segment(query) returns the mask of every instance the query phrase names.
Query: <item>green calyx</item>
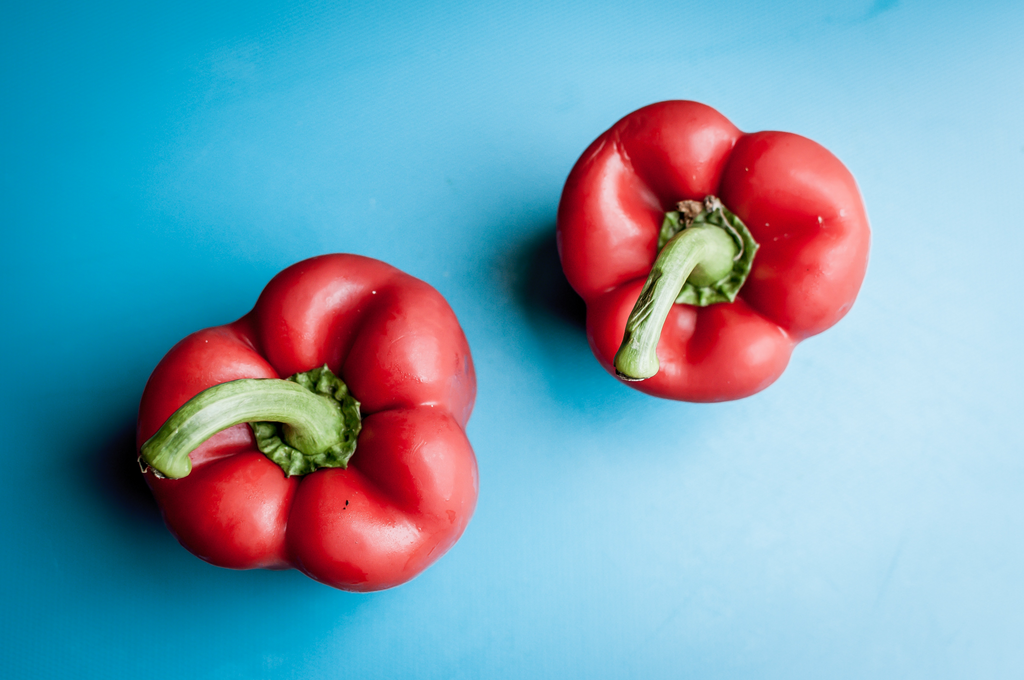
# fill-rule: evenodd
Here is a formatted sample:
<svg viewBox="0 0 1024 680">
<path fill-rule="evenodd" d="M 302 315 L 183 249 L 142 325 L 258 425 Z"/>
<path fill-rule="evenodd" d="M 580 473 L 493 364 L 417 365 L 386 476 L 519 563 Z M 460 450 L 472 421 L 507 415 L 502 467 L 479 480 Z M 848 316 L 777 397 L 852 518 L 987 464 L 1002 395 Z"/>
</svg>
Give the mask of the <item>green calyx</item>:
<svg viewBox="0 0 1024 680">
<path fill-rule="evenodd" d="M 708 196 L 702 201 L 680 201 L 678 210 L 666 213 L 659 237 L 659 253 L 626 324 L 622 342 L 614 360 L 617 375 L 624 380 L 635 381 L 653 377 L 660 368 L 656 352 L 662 329 L 673 304 L 689 304 L 699 306 L 733 302 L 750 272 L 758 245 L 740 219 L 724 207 L 716 196 Z"/>
<path fill-rule="evenodd" d="M 143 469 L 151 468 L 160 476 L 177 479 L 188 475 L 192 469 L 188 454 L 217 432 L 240 423 L 248 423 L 254 432 L 258 448 L 271 460 L 280 466 L 287 476 L 308 474 L 320 468 L 346 467 L 355 450 L 361 426 L 359 405 L 343 382 L 326 366 L 292 376 L 287 379 L 243 379 L 216 385 L 196 395 L 171 416 L 157 432 L 142 446 L 139 459 Z"/>
<path fill-rule="evenodd" d="M 685 229 L 704 226 L 718 227 L 728 233 L 737 249 L 727 270 L 714 280 L 700 279 L 698 269 L 689 275 L 674 302 L 704 307 L 714 303 L 733 302 L 751 270 L 753 259 L 759 247 L 747 228 L 739 218 L 725 207 L 717 197 L 709 196 L 702 201 L 681 201 L 678 205 L 679 210 L 666 213 L 659 235 L 658 250 L 662 250 L 667 243 Z"/>
<path fill-rule="evenodd" d="M 308 474 L 320 468 L 346 467 L 356 448 L 357 438 L 361 428 L 360 404 L 350 393 L 346 384 L 325 366 L 311 371 L 290 376 L 287 380 L 295 383 L 315 394 L 335 403 L 342 416 L 340 427 L 336 427 L 337 441 L 321 451 L 316 441 L 307 441 L 309 434 L 286 422 L 250 422 L 260 451 L 282 468 L 287 476 Z"/>
</svg>

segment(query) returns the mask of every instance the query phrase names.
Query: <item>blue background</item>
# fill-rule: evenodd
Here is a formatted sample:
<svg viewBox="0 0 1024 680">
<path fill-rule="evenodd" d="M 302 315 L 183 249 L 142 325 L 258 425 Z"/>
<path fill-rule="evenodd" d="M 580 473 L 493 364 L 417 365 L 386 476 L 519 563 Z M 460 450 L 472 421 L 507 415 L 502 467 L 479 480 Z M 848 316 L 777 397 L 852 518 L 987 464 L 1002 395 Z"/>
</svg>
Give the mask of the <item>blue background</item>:
<svg viewBox="0 0 1024 680">
<path fill-rule="evenodd" d="M 1024 6 L 1019 1 L 963 3 L 877 1 L 764 3 L 530 2 L 429 5 L 402 3 L 22 3 L 6 7 L 0 28 L 2 280 L 0 362 L 5 440 L 0 491 L 0 673 L 3 677 L 396 678 L 1010 678 L 1024 667 L 1024 454 L 1021 269 L 1024 198 Z M 466 330 L 478 368 L 479 398 L 468 431 L 480 461 L 481 493 L 476 515 L 458 546 L 418 579 L 390 591 L 365 596 L 334 591 L 295 572 L 235 572 L 209 566 L 184 551 L 164 528 L 134 466 L 133 422 L 145 379 L 163 354 L 184 334 L 241 316 L 275 272 L 300 259 L 333 250 L 377 256 L 431 283 L 449 300 Z M 621 116 L 648 103 L 675 97 L 710 103 L 744 130 L 782 129 L 814 138 L 838 155 L 858 178 L 874 229 L 871 263 L 858 303 L 837 327 L 800 345 L 782 379 L 755 398 L 719 405 L 672 403 L 643 396 L 608 377 L 593 359 L 557 263 L 552 232 L 562 181 L 586 145 Z"/>
</svg>

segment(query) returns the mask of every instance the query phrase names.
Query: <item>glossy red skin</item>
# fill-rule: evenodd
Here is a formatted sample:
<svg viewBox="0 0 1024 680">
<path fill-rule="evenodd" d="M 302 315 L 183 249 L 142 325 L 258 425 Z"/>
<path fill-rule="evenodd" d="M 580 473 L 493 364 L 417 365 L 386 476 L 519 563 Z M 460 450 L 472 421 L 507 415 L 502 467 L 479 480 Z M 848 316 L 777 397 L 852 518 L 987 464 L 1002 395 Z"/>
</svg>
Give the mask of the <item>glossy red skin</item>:
<svg viewBox="0 0 1024 680">
<path fill-rule="evenodd" d="M 318 581 L 346 590 L 369 591 L 392 587 L 410 580 L 444 554 L 460 537 L 474 512 L 478 487 L 476 459 L 464 431 L 475 400 L 476 380 L 469 348 L 455 315 L 440 294 L 428 285 L 380 261 L 353 255 L 326 255 L 298 263 L 281 272 L 268 284 L 251 312 L 233 324 L 202 330 L 183 339 L 163 358 L 148 381 L 141 402 L 138 429 L 140 447 L 188 398 L 213 385 L 241 378 L 280 378 L 328 364 L 360 401 L 364 425 L 348 469 L 322 469 L 306 476 L 286 478 L 281 468 L 259 453 L 249 426 L 237 425 L 216 435 L 190 454 L 194 470 L 179 481 L 145 475 L 170 530 L 187 549 L 212 564 L 232 568 L 297 568 Z"/>
<path fill-rule="evenodd" d="M 715 402 L 745 397 L 764 389 L 782 374 L 797 343 L 832 326 L 852 307 L 867 268 L 870 230 L 864 206 L 853 177 L 838 159 L 813 141 L 785 132 L 743 133 L 714 109 L 695 102 L 669 101 L 647 106 L 626 116 L 592 143 L 569 174 L 559 206 L 557 226 L 558 249 L 567 279 L 587 305 L 587 332 L 592 349 L 602 365 L 614 375 L 613 360 L 622 340 L 626 321 L 656 258 L 658 235 L 665 212 L 675 208 L 677 201 L 715 195 L 746 224 L 760 246 L 750 275 L 735 302 L 696 307 L 677 303 L 668 315 L 657 349 L 661 369 L 652 379 L 625 383 L 653 396 L 696 402 Z"/>
</svg>

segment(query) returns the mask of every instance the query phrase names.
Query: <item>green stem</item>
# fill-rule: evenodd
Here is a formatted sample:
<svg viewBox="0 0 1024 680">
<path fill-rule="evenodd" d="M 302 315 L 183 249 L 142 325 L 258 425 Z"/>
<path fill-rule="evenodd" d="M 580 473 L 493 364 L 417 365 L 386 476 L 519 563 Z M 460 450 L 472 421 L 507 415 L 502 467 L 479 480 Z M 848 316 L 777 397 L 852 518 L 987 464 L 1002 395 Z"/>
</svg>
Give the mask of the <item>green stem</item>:
<svg viewBox="0 0 1024 680">
<path fill-rule="evenodd" d="M 711 285 L 731 273 L 738 248 L 732 236 L 722 228 L 710 225 L 699 226 L 695 225 L 681 231 L 668 241 L 660 252 L 627 321 L 622 343 L 614 359 L 615 370 L 622 379 L 635 381 L 650 378 L 659 371 L 656 349 L 664 324 L 669 312 L 687 281 L 699 286 Z"/>
<path fill-rule="evenodd" d="M 248 423 L 253 427 L 259 448 L 289 475 L 309 473 L 321 467 L 345 467 L 354 450 L 360 428 L 359 405 L 349 393 L 344 383 L 325 367 L 283 379 L 244 379 L 218 384 L 196 395 L 171 416 L 141 448 L 140 461 L 165 477 L 176 479 L 186 476 L 192 471 L 189 453 L 218 432 L 241 423 Z"/>
<path fill-rule="evenodd" d="M 667 316 L 674 303 L 700 306 L 733 302 L 750 273 L 755 255 L 759 247 L 750 232 L 739 217 L 727 209 L 717 197 L 710 195 L 699 201 L 687 200 L 679 202 L 677 211 L 666 212 L 659 237 L 659 254 L 627 322 L 622 343 L 614 359 L 615 370 L 620 378 L 633 381 L 648 379 L 659 371 L 656 349 Z"/>
</svg>

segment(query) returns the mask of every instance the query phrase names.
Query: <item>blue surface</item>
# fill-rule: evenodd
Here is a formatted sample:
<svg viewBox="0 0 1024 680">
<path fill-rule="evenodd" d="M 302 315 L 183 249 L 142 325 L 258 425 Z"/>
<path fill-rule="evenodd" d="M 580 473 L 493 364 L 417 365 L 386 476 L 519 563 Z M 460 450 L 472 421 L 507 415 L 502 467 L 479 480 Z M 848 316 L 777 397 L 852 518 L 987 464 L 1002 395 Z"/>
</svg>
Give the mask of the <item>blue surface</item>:
<svg viewBox="0 0 1024 680">
<path fill-rule="evenodd" d="M 976 4 L 879 1 L 819 3 L 468 3 L 437 7 L 394 2 L 293 7 L 263 3 L 25 3 L 7 8 L 0 29 L 0 217 L 3 233 L 0 360 L 7 445 L 0 487 L 4 556 L 0 566 L 0 677 L 183 678 L 1011 678 L 1024 666 L 1024 459 L 1021 264 L 1024 241 L 1024 5 L 1017 0 Z M 186 333 L 243 315 L 273 273 L 300 259 L 331 250 L 377 256 L 429 282 L 450 300 L 470 339 L 479 375 L 479 398 L 469 429 L 482 474 L 479 510 L 459 545 L 410 585 L 368 596 L 336 592 L 294 572 L 232 572 L 191 557 L 166 531 L 133 466 L 132 427 L 144 381 L 163 353 Z M 718 405 L 690 405 L 650 399 L 615 382 L 593 360 L 557 267 L 552 230 L 561 183 L 587 144 L 622 115 L 642 105 L 674 97 L 712 104 L 744 130 L 783 129 L 812 137 L 840 156 L 859 180 L 874 230 L 872 260 L 858 303 L 838 327 L 799 346 L 784 377 L 753 399 Z"/>
</svg>

